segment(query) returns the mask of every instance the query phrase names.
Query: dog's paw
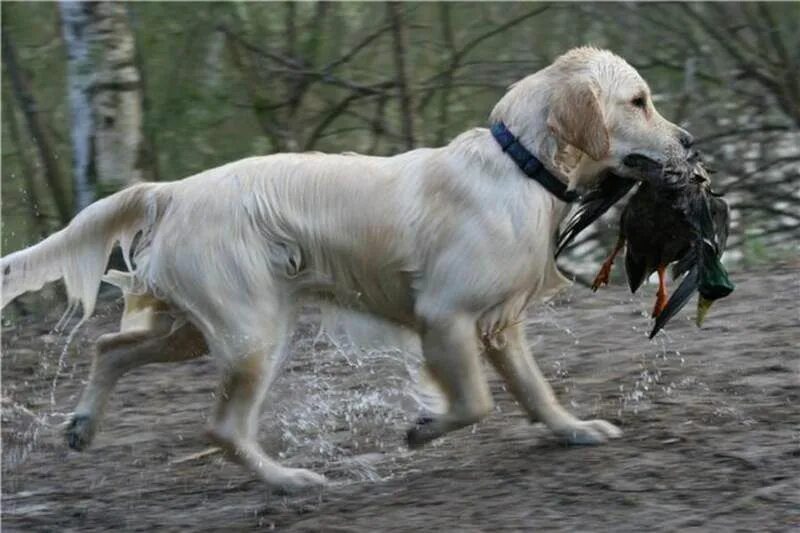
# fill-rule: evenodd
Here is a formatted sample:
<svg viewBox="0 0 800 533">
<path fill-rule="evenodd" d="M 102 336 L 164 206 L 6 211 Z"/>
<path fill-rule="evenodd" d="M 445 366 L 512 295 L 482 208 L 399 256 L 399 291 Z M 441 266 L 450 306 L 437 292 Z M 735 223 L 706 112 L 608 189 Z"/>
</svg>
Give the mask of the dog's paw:
<svg viewBox="0 0 800 533">
<path fill-rule="evenodd" d="M 558 430 L 557 434 L 566 440 L 568 444 L 579 445 L 591 445 L 602 444 L 608 440 L 621 437 L 622 431 L 612 424 L 604 420 L 598 419 L 585 421 L 577 421 L 567 427 Z"/>
<path fill-rule="evenodd" d="M 434 423 L 434 419 L 429 416 L 420 416 L 412 427 L 407 431 L 406 436 L 407 445 L 411 449 L 416 449 L 421 447 L 430 441 L 438 437 L 440 432 L 433 427 Z"/>
<path fill-rule="evenodd" d="M 286 468 L 278 480 L 270 480 L 269 483 L 276 492 L 280 494 L 292 494 L 316 488 L 321 488 L 327 485 L 327 479 L 322 475 L 316 473 L 310 470 L 297 468 Z"/>
<path fill-rule="evenodd" d="M 81 451 L 87 448 L 91 443 L 94 437 L 96 430 L 96 425 L 92 417 L 85 415 L 74 415 L 70 421 L 65 431 L 65 437 L 68 445 L 72 450 Z"/>
</svg>

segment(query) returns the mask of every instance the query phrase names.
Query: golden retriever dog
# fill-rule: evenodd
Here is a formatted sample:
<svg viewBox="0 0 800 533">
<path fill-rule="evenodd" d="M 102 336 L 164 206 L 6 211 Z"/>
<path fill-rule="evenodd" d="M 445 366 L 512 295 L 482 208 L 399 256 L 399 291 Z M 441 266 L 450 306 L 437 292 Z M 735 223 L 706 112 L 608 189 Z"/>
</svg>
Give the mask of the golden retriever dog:
<svg viewBox="0 0 800 533">
<path fill-rule="evenodd" d="M 68 226 L 38 244 L 2 258 L 3 305 L 24 292 L 40 289 L 45 282 L 64 279 L 72 305 L 82 304 L 84 319 L 92 314 L 111 248 L 119 242 L 131 272 L 110 272 L 105 279 L 123 288 L 127 303 L 120 332 L 100 336 L 90 378 L 67 430 L 68 445 L 79 450 L 90 444 L 114 383 L 126 372 L 143 364 L 187 360 L 209 352 L 222 366 L 220 390 L 207 434 L 226 454 L 275 489 L 290 490 L 324 484 L 325 478 L 308 470 L 283 467 L 264 453 L 256 438 L 261 403 L 282 362 L 300 302 L 315 299 L 370 315 L 419 335 L 427 372 L 447 403 L 442 414 L 421 418 L 407 433 L 410 446 L 419 446 L 450 431 L 475 423 L 492 410 L 492 399 L 480 358 L 487 356 L 532 421 L 540 421 L 568 443 L 595 444 L 620 436 L 620 430 L 604 420 L 579 420 L 561 406 L 527 347 L 522 325 L 525 307 L 567 284 L 554 263 L 554 237 L 571 206 L 526 174 L 488 129 L 476 128 L 461 134 L 444 147 L 418 149 L 388 158 L 354 154 L 290 153 L 247 158 L 175 182 L 137 184 L 86 207 Z M 513 85 L 490 113 L 491 124 L 503 124 L 563 187 L 578 192 L 594 184 L 605 171 L 636 177 L 622 160 L 633 153 L 661 162 L 686 159 L 691 136 L 655 111 L 646 82 L 625 60 L 607 51 L 584 47 L 571 50 L 545 68 Z"/>
</svg>

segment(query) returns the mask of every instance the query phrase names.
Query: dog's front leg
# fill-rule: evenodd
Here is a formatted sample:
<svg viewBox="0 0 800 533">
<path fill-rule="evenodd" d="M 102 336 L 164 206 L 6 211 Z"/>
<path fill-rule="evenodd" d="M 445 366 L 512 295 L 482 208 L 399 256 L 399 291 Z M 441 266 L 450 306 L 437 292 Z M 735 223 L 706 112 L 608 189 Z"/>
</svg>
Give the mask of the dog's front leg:
<svg viewBox="0 0 800 533">
<path fill-rule="evenodd" d="M 599 444 L 609 439 L 621 436 L 621 430 L 607 421 L 598 419 L 585 421 L 581 421 L 566 411 L 559 403 L 552 389 L 540 370 L 528 348 L 522 324 L 517 324 L 504 330 L 501 338 L 487 347 L 487 356 L 508 385 L 516 400 L 528 414 L 532 421 L 540 420 L 556 434 L 572 444 Z"/>
<path fill-rule="evenodd" d="M 481 366 L 479 344 L 474 317 L 466 314 L 456 314 L 443 317 L 423 317 L 422 347 L 426 365 L 431 375 L 445 395 L 448 403 L 448 409 L 446 414 L 432 418 L 422 418 L 408 431 L 407 438 L 409 447 L 416 448 L 446 433 L 479 421 L 491 410 L 492 400 L 489 386 Z"/>
</svg>

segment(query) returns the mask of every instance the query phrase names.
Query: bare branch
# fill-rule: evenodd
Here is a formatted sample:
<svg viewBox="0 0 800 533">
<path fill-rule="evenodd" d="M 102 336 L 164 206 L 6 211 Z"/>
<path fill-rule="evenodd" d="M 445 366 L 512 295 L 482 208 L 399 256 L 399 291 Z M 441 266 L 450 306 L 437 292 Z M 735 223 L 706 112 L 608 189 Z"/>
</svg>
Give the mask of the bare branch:
<svg viewBox="0 0 800 533">
<path fill-rule="evenodd" d="M 358 53 L 364 49 L 374 41 L 388 31 L 392 29 L 392 24 L 386 24 L 366 36 L 349 50 L 335 60 L 322 67 L 321 71 L 324 73 L 328 73 L 340 66 L 352 60 Z"/>
<path fill-rule="evenodd" d="M 517 17 L 513 17 L 505 23 L 495 27 L 489 30 L 469 41 L 453 54 L 451 56 L 449 65 L 443 71 L 423 83 L 427 84 L 438 78 L 442 78 L 453 75 L 461 66 L 462 60 L 474 49 L 483 42 L 501 33 L 505 32 L 528 19 L 536 16 L 548 10 L 550 6 L 546 5 L 531 10 Z M 428 93 L 421 97 L 417 109 L 418 111 L 423 110 L 427 106 L 438 87 L 434 87 Z"/>
</svg>

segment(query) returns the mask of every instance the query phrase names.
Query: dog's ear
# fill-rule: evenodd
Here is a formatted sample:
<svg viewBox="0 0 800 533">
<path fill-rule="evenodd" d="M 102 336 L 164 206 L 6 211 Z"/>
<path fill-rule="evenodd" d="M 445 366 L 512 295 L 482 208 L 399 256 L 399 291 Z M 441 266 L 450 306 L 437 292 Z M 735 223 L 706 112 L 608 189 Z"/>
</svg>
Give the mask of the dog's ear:
<svg viewBox="0 0 800 533">
<path fill-rule="evenodd" d="M 588 82 L 573 82 L 554 92 L 551 98 L 547 124 L 556 137 L 566 143 L 576 147 L 595 160 L 601 160 L 606 157 L 610 149 L 609 134 L 596 92 Z"/>
</svg>

